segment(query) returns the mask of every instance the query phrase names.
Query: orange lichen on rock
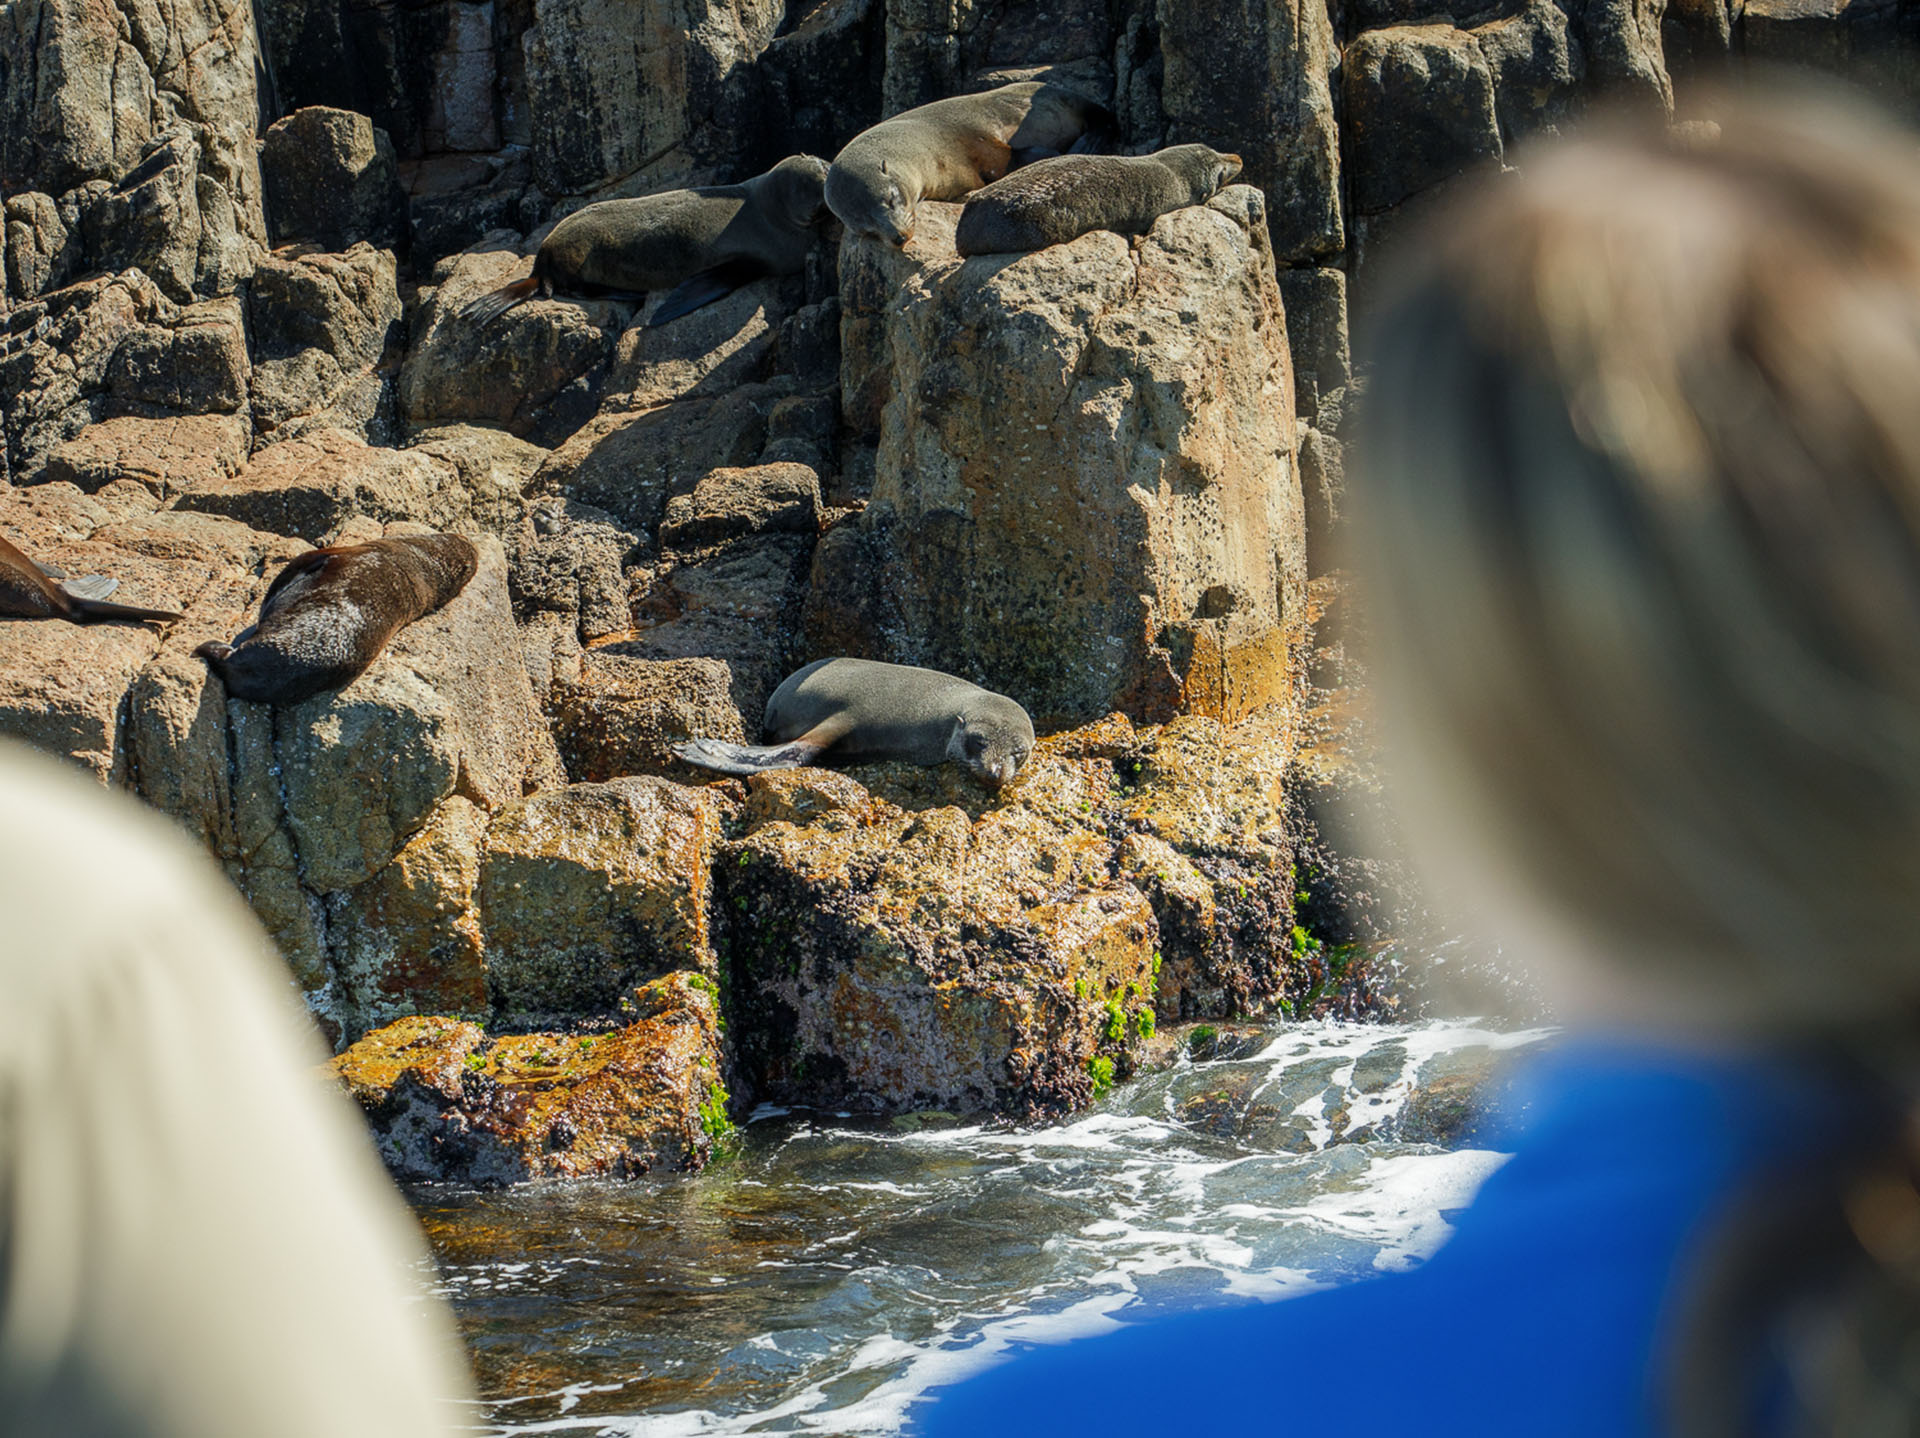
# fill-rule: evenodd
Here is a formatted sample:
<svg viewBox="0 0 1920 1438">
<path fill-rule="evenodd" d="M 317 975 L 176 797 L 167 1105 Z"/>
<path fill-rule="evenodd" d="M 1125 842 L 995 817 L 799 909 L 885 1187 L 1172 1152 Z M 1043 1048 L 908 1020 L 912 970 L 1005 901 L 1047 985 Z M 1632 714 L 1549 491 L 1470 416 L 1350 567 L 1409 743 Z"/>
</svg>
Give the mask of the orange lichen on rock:
<svg viewBox="0 0 1920 1438">
<path fill-rule="evenodd" d="M 475 1024 L 446 1019 L 406 1018 L 371 1033 L 333 1061 L 333 1070 L 365 1111 L 387 1166 L 403 1179 L 503 1183 L 545 1178 L 628 1177 L 655 1171 L 696 1169 L 704 1164 L 726 1119 L 718 1015 L 712 982 L 699 975 L 679 971 L 642 986 L 626 1002 L 634 1020 L 622 1029 L 594 1034 L 536 1033 L 487 1038 Z"/>
</svg>

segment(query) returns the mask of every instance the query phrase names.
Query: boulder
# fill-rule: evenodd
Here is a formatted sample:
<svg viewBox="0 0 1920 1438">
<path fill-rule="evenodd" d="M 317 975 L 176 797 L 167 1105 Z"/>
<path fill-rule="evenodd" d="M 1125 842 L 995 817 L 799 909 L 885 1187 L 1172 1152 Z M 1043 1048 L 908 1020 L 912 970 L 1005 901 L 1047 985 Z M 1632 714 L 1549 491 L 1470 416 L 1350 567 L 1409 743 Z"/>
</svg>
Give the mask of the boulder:
<svg viewBox="0 0 1920 1438">
<path fill-rule="evenodd" d="M 388 136 L 366 115 L 326 106 L 308 106 L 270 125 L 261 143 L 260 166 L 265 185 L 267 214 L 274 242 L 302 239 L 324 250 L 344 250 L 362 241 L 387 250 L 403 243 L 406 237 L 406 200 L 399 183 L 394 152 Z"/>
<path fill-rule="evenodd" d="M 489 1038 L 473 1023 L 447 1018 L 405 1018 L 367 1036 L 333 1061 L 333 1072 L 367 1115 L 379 1153 L 396 1179 L 498 1185 L 543 1178 L 635 1177 L 648 1173 L 700 1168 L 729 1128 L 715 986 L 701 974 L 674 973 L 639 988 L 628 1001 L 633 1021 L 611 1032 L 526 1034 Z"/>
<path fill-rule="evenodd" d="M 585 642 L 630 630 L 632 618 L 624 569 L 627 558 L 641 545 L 640 537 L 603 511 L 568 500 L 546 499 L 531 507 L 510 540 L 511 572 L 516 610 L 524 616 L 545 613 L 564 617 L 578 640 Z"/>
<path fill-rule="evenodd" d="M 0 321 L 0 390 L 8 399 L 0 410 L 12 483 L 20 485 L 37 481 L 50 453 L 107 412 L 109 371 L 123 342 L 150 323 L 173 318 L 178 313 L 145 275 L 135 271 L 85 280 L 16 307 Z"/>
<path fill-rule="evenodd" d="M 1363 212 L 1385 211 L 1417 193 L 1468 169 L 1498 164 L 1504 151 L 1495 109 L 1493 75 L 1474 37 L 1445 23 L 1393 27 L 1364 33 L 1346 48 L 1342 69 L 1353 204 Z"/>
<path fill-rule="evenodd" d="M 533 491 L 600 509 L 650 539 L 656 534 L 670 496 L 691 492 L 700 477 L 718 468 L 751 465 L 757 458 L 766 436 L 767 415 L 779 397 L 764 386 L 749 386 L 715 398 L 691 395 L 677 402 L 637 414 L 612 411 L 600 413 L 557 448 L 530 484 Z"/>
<path fill-rule="evenodd" d="M 1323 427 L 1322 400 L 1327 399 L 1330 419 L 1337 426 L 1339 407 L 1352 373 L 1349 336 L 1347 275 L 1341 270 L 1330 268 L 1281 269 L 1277 278 L 1285 309 L 1293 368 L 1296 416 L 1317 428 Z M 1313 542 L 1314 530 L 1310 517 L 1307 530 L 1309 543 Z"/>
<path fill-rule="evenodd" d="M 733 698 L 734 683 L 730 667 L 722 660 L 704 657 L 656 661 L 603 650 L 589 650 L 582 656 L 577 674 L 556 680 L 548 700 L 554 735 L 570 777 L 577 782 L 596 782 L 633 774 L 711 777 L 704 771 L 691 770 L 673 755 L 673 746 L 693 737 L 749 743 L 758 735 L 760 712 L 743 715 Z"/>
<path fill-rule="evenodd" d="M 371 426 L 376 432 L 386 385 L 382 366 L 401 339 L 401 312 L 394 255 L 363 242 L 344 253 L 293 253 L 263 257 L 256 269 L 248 296 L 248 320 L 253 343 L 252 413 L 263 444 L 293 438 L 309 428 L 326 427 L 368 435 Z"/>
<path fill-rule="evenodd" d="M 732 702 L 742 715 L 758 717 L 771 691 L 798 663 L 799 624 L 814 547 L 812 535 L 770 533 L 734 540 L 687 563 L 664 565 L 655 570 L 636 596 L 633 636 L 605 646 L 603 652 L 657 660 L 708 658 L 726 663 Z"/>
<path fill-rule="evenodd" d="M 1031 1116 L 1084 1104 L 1151 1026 L 1157 925 L 1141 891 L 1111 874 L 1109 845 L 1074 821 L 1098 776 L 1042 762 L 1008 803 L 991 809 L 919 800 L 911 810 L 842 777 L 809 770 L 770 771 L 750 779 L 748 832 L 722 850 L 718 865 L 738 1059 L 759 1095 L 879 1113 L 925 1108 Z M 908 785 L 940 784 L 952 775 L 915 775 Z"/>
<path fill-rule="evenodd" d="M 1225 5 L 1192 5 L 1179 0 L 1157 0 L 1163 75 L 1160 100 L 1166 116 L 1165 144 L 1199 142 L 1243 155 L 1243 179 L 1264 191 L 1274 250 L 1284 263 L 1330 257 L 1342 250 L 1340 147 L 1330 77 L 1339 58 L 1327 7 L 1318 0 L 1289 0 L 1275 4 L 1238 0 Z"/>
<path fill-rule="evenodd" d="M 1188 710 L 1235 719 L 1292 693 L 1305 576 L 1287 331 L 1258 190 L 1234 185 L 1209 204 L 1168 213 L 1138 242 L 1104 231 L 1028 255 L 958 259 L 951 246 L 956 206 L 924 205 L 915 239 L 902 251 L 850 236 L 843 251 L 843 395 L 860 412 L 884 398 L 872 500 L 856 519 L 827 531 L 816 555 L 807 626 L 812 653 L 851 652 L 951 671 L 1019 699 L 1040 722 L 1093 719 L 1116 708 L 1155 721 Z"/>
<path fill-rule="evenodd" d="M 150 418 L 135 416 L 111 418 L 89 426 L 50 453 L 43 475 L 48 483 L 70 483 L 91 494 L 119 481 L 132 481 L 147 486 L 158 500 L 169 498 L 201 484 L 231 477 L 245 465 L 252 431 L 245 415 L 213 414 Z"/>
<path fill-rule="evenodd" d="M 619 337 L 606 387 L 623 408 L 643 409 L 694 394 L 716 395 L 765 378 L 776 353 L 783 324 L 797 312 L 804 297 L 804 282 L 797 276 L 757 280 L 692 313 L 660 327 L 632 327 Z M 648 296 L 655 309 L 664 295 Z"/>
<path fill-rule="evenodd" d="M 127 335 L 115 351 L 107 376 L 111 411 L 123 413 L 232 413 L 246 406 L 250 385 L 250 363 L 240 302 L 236 296 L 200 302 L 167 314 Z"/>
<path fill-rule="evenodd" d="M 471 523 L 504 540 L 520 522 L 526 510 L 525 495 L 532 478 L 547 457 L 547 451 L 499 429 L 465 424 L 450 424 L 417 431 L 406 448 L 452 466 L 468 498 Z"/>
<path fill-rule="evenodd" d="M 231 516 L 253 527 L 319 544 L 327 542 L 350 519 L 360 515 L 383 522 L 412 521 L 445 530 L 467 522 L 474 515 L 474 497 L 455 464 L 420 450 L 394 450 L 367 445 L 357 436 L 335 429 L 314 429 L 259 450 L 248 465 L 230 477 L 204 483 L 178 498 L 178 509 Z"/>
<path fill-rule="evenodd" d="M 79 209 L 71 200 L 65 208 L 50 195 L 31 191 L 10 196 L 5 201 L 4 288 L 8 297 L 16 301 L 31 300 L 66 285 L 83 263 L 82 237 L 79 231 Z"/>
<path fill-rule="evenodd" d="M 719 4 L 669 0 L 533 0 L 534 21 L 523 37 L 534 171 L 537 183 L 549 194 L 580 194 L 641 171 L 683 174 L 693 166 L 738 151 L 747 126 L 745 73 L 778 30 L 785 8 L 774 0 L 727 0 Z"/>
<path fill-rule="evenodd" d="M 1661 31 L 1668 0 L 1591 0 L 1577 11 L 1577 35 L 1586 60 L 1590 86 L 1614 96 L 1622 103 L 1636 103 L 1663 118 L 1670 118 L 1673 111 L 1673 91 L 1664 56 Z"/>
<path fill-rule="evenodd" d="M 487 949 L 487 987 L 495 1008 L 516 1019 L 605 1014 L 636 984 L 676 969 L 718 972 L 708 928 L 713 856 L 727 805 L 712 791 L 684 788 L 653 777 L 628 777 L 537 793 L 497 815 L 487 837 L 480 868 L 479 897 Z"/>
<path fill-rule="evenodd" d="M 491 250 L 462 254 L 445 281 L 424 295 L 399 383 L 400 410 L 407 423 L 418 428 L 460 421 L 498 424 L 517 436 L 543 444 L 557 444 L 586 422 L 597 408 L 616 337 L 633 317 L 632 305 L 612 300 L 536 299 L 521 304 L 486 326 L 459 313 L 472 299 L 526 274 L 530 262 L 510 251 Z"/>
<path fill-rule="evenodd" d="M 700 479 L 692 493 L 669 499 L 659 538 L 663 546 L 690 549 L 762 532 L 814 533 L 818 526 L 821 503 L 819 474 L 803 464 L 779 463 L 754 467 L 716 469 Z"/>
<path fill-rule="evenodd" d="M 1504 144 L 1509 146 L 1531 134 L 1556 127 L 1573 117 L 1586 71 L 1584 54 L 1563 10 L 1551 0 L 1530 0 L 1519 13 L 1477 26 L 1472 32 L 1492 76 L 1496 111 Z"/>
<path fill-rule="evenodd" d="M 349 1042 L 368 1029 L 410 1013 L 483 1015 L 487 1009 L 484 943 L 476 901 L 479 867 L 489 817 L 486 811 L 459 794 L 451 795 L 378 873 L 353 889 L 332 894 L 328 900 L 328 927 L 343 1030 Z"/>
</svg>

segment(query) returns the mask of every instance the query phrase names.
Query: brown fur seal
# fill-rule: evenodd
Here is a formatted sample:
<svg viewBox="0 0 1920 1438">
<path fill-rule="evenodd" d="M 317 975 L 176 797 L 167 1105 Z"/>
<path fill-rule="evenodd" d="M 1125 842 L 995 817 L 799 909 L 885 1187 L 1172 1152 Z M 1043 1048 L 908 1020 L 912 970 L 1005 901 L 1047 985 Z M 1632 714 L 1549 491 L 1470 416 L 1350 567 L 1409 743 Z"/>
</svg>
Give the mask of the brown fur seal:
<svg viewBox="0 0 1920 1438">
<path fill-rule="evenodd" d="M 918 201 L 958 199 L 998 179 L 1024 160 L 1061 153 L 1110 124 L 1111 118 L 1100 106 L 1061 86 L 1024 81 L 983 92 L 944 99 L 898 114 L 855 136 L 840 152 L 826 176 L 825 196 L 828 207 L 849 229 L 903 246 L 911 236 Z"/>
<path fill-rule="evenodd" d="M 1031 251 L 1066 242 L 1098 229 L 1129 235 L 1145 234 L 1163 213 L 1206 202 L 1242 171 L 1241 158 L 1197 143 L 1169 148 L 1145 157 L 1070 155 L 1041 160 L 987 186 L 967 198 L 956 228 L 956 249 L 961 256 Z"/>
<path fill-rule="evenodd" d="M 107 603 L 104 598 L 116 589 L 119 581 L 95 574 L 68 581 L 56 567 L 38 565 L 5 539 L 0 537 L 0 616 L 39 618 L 63 618 L 76 623 L 116 619 L 163 622 L 180 619 L 180 613 Z"/>
<path fill-rule="evenodd" d="M 749 746 L 695 739 L 674 750 L 686 762 L 735 775 L 817 763 L 823 756 L 838 760 L 902 760 L 932 766 L 951 759 L 964 764 L 989 788 L 997 789 L 1014 777 L 1035 744 L 1032 723 L 1023 708 L 1011 699 L 952 676 L 927 669 L 849 658 L 817 660 L 786 678 L 767 701 L 763 725 L 767 746 Z"/>
<path fill-rule="evenodd" d="M 762 276 L 791 274 L 802 270 L 822 211 L 827 162 L 815 156 L 798 155 L 785 158 L 767 172 L 741 184 L 678 190 L 587 205 L 556 224 L 540 245 L 530 276 L 479 297 L 464 308 L 462 315 L 486 324 L 538 292 L 544 297 L 560 290 L 671 291 L 648 323 L 655 327 L 699 308 Z"/>
<path fill-rule="evenodd" d="M 477 568 L 477 554 L 467 539 L 441 534 L 314 549 L 290 561 L 274 579 L 262 601 L 259 620 L 229 644 L 207 643 L 194 651 L 221 677 L 230 696 L 257 702 L 293 704 L 327 690 L 342 688 L 363 672 L 398 630 L 449 602 L 462 590 Z"/>
</svg>

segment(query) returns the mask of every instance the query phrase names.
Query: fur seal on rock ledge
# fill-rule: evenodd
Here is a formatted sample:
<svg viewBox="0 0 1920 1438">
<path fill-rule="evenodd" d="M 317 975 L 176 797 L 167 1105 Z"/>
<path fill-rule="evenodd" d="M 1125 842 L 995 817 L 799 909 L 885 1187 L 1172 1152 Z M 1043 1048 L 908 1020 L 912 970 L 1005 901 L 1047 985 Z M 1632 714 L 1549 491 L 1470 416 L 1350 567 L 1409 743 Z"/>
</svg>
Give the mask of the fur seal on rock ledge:
<svg viewBox="0 0 1920 1438">
<path fill-rule="evenodd" d="M 544 298 L 560 290 L 671 291 L 648 323 L 655 327 L 702 307 L 759 277 L 800 272 L 816 235 L 828 165 L 816 156 L 798 155 L 785 158 L 768 171 L 741 184 L 685 189 L 590 204 L 560 220 L 541 243 L 529 276 L 474 299 L 460 313 L 485 325 L 537 292 Z"/>
<path fill-rule="evenodd" d="M 194 650 L 219 675 L 231 697 L 274 704 L 293 704 L 328 690 L 342 688 L 363 672 L 397 631 L 455 598 L 476 571 L 479 558 L 469 541 L 454 535 L 436 534 L 314 549 L 293 559 L 277 574 L 262 600 L 259 619 L 231 644 L 207 643 Z"/>
<path fill-rule="evenodd" d="M 1031 81 L 944 99 L 899 113 L 856 135 L 838 154 L 826 176 L 825 203 L 848 228 L 901 246 L 912 237 L 915 206 L 922 200 L 956 200 L 998 179 L 1025 160 L 1063 152 L 1112 122 L 1107 110 L 1063 86 Z"/>
<path fill-rule="evenodd" d="M 1219 152 L 1201 144 L 1186 144 L 1143 156 L 1069 155 L 1040 160 L 982 188 L 967 199 L 956 228 L 956 250 L 962 256 L 1031 251 L 1067 242 L 1098 229 L 1127 235 L 1145 234 L 1164 213 L 1207 202 L 1242 171 L 1239 155 Z"/>
<path fill-rule="evenodd" d="M 815 661 L 786 678 L 768 699 L 762 728 L 769 744 L 750 746 L 696 739 L 676 747 L 675 753 L 688 763 L 734 775 L 815 764 L 823 757 L 846 761 L 903 760 L 929 766 L 951 759 L 966 765 L 983 784 L 996 791 L 1014 777 L 1031 752 L 1035 737 L 1029 716 L 1016 701 L 939 671 L 860 659 L 837 658 Z"/>
<path fill-rule="evenodd" d="M 76 623 L 118 619 L 164 623 L 183 617 L 176 612 L 142 608 L 105 602 L 105 596 L 115 591 L 119 581 L 95 574 L 68 581 L 59 569 L 37 564 L 4 538 L 0 538 L 0 616 L 36 618 L 63 618 Z"/>
</svg>

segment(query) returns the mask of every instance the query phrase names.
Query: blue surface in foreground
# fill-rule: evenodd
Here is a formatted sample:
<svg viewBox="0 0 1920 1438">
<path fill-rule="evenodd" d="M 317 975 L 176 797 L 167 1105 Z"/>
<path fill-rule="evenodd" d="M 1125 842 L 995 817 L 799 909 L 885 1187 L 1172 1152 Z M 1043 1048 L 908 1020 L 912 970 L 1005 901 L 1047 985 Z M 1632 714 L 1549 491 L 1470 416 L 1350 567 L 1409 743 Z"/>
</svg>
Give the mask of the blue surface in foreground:
<svg viewBox="0 0 1920 1438">
<path fill-rule="evenodd" d="M 1489 1180 L 1445 1247 L 1422 1269 L 1258 1307 L 1219 1309 L 1134 1325 L 1114 1334 L 1030 1352 L 941 1393 L 915 1413 L 920 1438 L 1021 1434 L 1222 1433 L 1484 1435 L 1621 1435 L 1659 1432 L 1656 1361 L 1677 1283 L 1714 1221 L 1747 1184 L 1857 1141 L 1870 1106 L 1857 1091 L 1783 1065 L 1640 1048 L 1568 1046 L 1535 1066 L 1512 1161 Z"/>
</svg>

